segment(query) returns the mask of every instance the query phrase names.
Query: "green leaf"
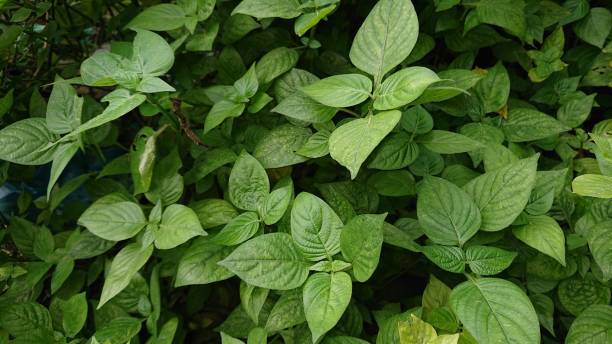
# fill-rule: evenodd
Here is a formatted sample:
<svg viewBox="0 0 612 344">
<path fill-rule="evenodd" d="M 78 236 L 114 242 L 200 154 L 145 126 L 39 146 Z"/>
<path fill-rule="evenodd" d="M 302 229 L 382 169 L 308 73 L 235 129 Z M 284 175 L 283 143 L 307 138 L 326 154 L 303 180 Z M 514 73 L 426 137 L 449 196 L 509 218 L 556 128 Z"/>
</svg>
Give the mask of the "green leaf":
<svg viewBox="0 0 612 344">
<path fill-rule="evenodd" d="M 168 31 L 177 29 L 183 26 L 186 22 L 187 17 L 184 11 L 180 6 L 173 4 L 159 4 L 147 8 L 141 12 L 127 24 L 127 27 L 156 31 Z"/>
<path fill-rule="evenodd" d="M 457 273 L 463 273 L 465 269 L 465 255 L 461 248 L 452 246 L 428 245 L 421 248 L 425 256 L 439 267 L 447 271 Z"/>
<path fill-rule="evenodd" d="M 557 110 L 557 118 L 566 125 L 573 128 L 579 127 L 583 122 L 587 120 L 591 112 L 596 94 L 587 95 L 581 94 L 577 96 L 570 97 L 570 99 L 565 101 L 561 107 Z"/>
<path fill-rule="evenodd" d="M 377 215 L 365 214 L 363 215 L 358 215 L 350 220 L 342 229 L 340 240 L 340 246 L 342 254 L 348 262 L 352 264 L 353 271 L 353 275 L 358 282 L 365 282 L 370 278 L 378 266 L 383 240 L 383 225 L 386 214 Z"/>
<path fill-rule="evenodd" d="M 153 251 L 153 244 L 143 248 L 140 243 L 133 243 L 124 247 L 114 258 L 105 279 L 99 303 L 97 309 L 99 309 L 107 302 L 118 294 L 127 287 L 131 279 L 144 265 L 147 262 Z"/>
<path fill-rule="evenodd" d="M 268 177 L 264 169 L 257 159 L 250 155 L 244 150 L 239 156 L 232 169 L 229 179 L 229 197 L 232 203 L 237 207 L 244 210 L 257 211 L 260 205 L 264 203 L 270 189 Z"/>
<path fill-rule="evenodd" d="M 607 38 L 612 30 L 612 14 L 609 9 L 601 7 L 595 7 L 590 10 L 587 16 L 576 23 L 574 30 L 577 36 L 584 41 L 597 47 L 603 48 Z"/>
<path fill-rule="evenodd" d="M 474 245 L 467 248 L 465 252 L 466 261 L 473 272 L 479 275 L 496 275 L 509 267 L 517 256 L 517 253 L 504 250 L 499 248 L 487 246 Z"/>
<path fill-rule="evenodd" d="M 511 142 L 522 142 L 538 140 L 562 133 L 571 129 L 552 117 L 536 110 L 525 108 L 514 108 L 508 112 L 508 120 L 503 122 L 502 126 L 506 139 Z"/>
<path fill-rule="evenodd" d="M 50 174 L 49 180 L 47 188 L 47 199 L 49 199 L 52 190 L 55 184 L 63 171 L 78 150 L 79 146 L 78 142 L 72 142 L 59 145 L 58 149 L 55 151 Z"/>
<path fill-rule="evenodd" d="M 487 70 L 487 74 L 478 83 L 474 88 L 475 93 L 482 103 L 483 104 L 485 113 L 498 112 L 507 104 L 510 91 L 510 79 L 507 71 L 502 62 L 499 62 L 491 68 Z"/>
<path fill-rule="evenodd" d="M 424 146 L 431 151 L 441 154 L 454 154 L 473 151 L 483 147 L 479 142 L 466 136 L 448 131 L 438 130 L 433 130 L 428 133 L 417 138 L 416 141 Z"/>
<path fill-rule="evenodd" d="M 587 275 L 584 279 L 579 276 L 574 276 L 568 279 L 561 281 L 557 289 L 558 297 L 559 301 L 565 310 L 575 316 L 580 315 L 585 309 L 594 304 L 610 304 L 611 296 L 610 288 L 602 284 L 591 276 Z"/>
<path fill-rule="evenodd" d="M 244 311 L 248 314 L 251 319 L 255 324 L 259 323 L 259 315 L 264 304 L 268 296 L 270 290 L 249 285 L 244 282 L 241 282 L 240 287 L 240 298 L 242 307 Z"/>
<path fill-rule="evenodd" d="M 540 155 L 535 155 L 529 158 L 523 159 L 492 172 L 488 172 L 474 179 L 464 186 L 464 190 L 471 196 L 480 210 L 482 218 L 481 230 L 488 231 L 499 231 L 509 226 L 520 214 L 527 204 L 531 192 L 535 184 L 536 176 L 537 162 Z"/>
<path fill-rule="evenodd" d="M 120 66 L 123 62 L 123 58 L 119 55 L 104 51 L 99 51 L 83 61 L 80 67 L 80 73 L 84 84 L 91 86 L 111 86 L 116 85 L 115 74 L 118 70 L 121 70 Z"/>
<path fill-rule="evenodd" d="M 265 329 L 271 333 L 292 327 L 300 324 L 306 321 L 303 304 L 303 294 L 301 288 L 284 292 L 276 302 L 271 310 L 266 322 Z"/>
<path fill-rule="evenodd" d="M 395 170 L 393 171 L 379 171 L 369 177 L 367 181 L 368 185 L 372 186 L 376 191 L 380 195 L 392 197 L 396 197 L 407 196 L 416 194 L 416 183 L 411 173 L 405 170 Z"/>
<path fill-rule="evenodd" d="M 244 103 L 236 103 L 232 101 L 223 100 L 214 104 L 205 119 L 204 126 L 204 133 L 206 133 L 220 125 L 225 119 L 239 117 L 243 113 L 246 106 Z"/>
<path fill-rule="evenodd" d="M 278 77 L 292 69 L 298 61 L 300 54 L 294 49 L 283 47 L 279 47 L 268 52 L 257 62 L 256 69 L 258 78 L 261 85 L 269 83 Z M 275 0 L 251 0 L 256 1 L 262 4 L 268 1 L 277 2 L 279 3 L 274 5 L 277 10 L 281 8 L 284 5 L 290 5 L 297 0 L 289 0 L 285 1 Z"/>
<path fill-rule="evenodd" d="M 369 78 L 360 74 L 342 74 L 328 77 L 315 82 L 304 87 L 301 90 L 310 97 L 319 102 L 325 105 L 333 107 L 348 107 L 360 104 L 368 98 L 372 90 L 372 83 Z"/>
<path fill-rule="evenodd" d="M 481 216 L 478 208 L 470 196 L 464 191 L 454 184 L 441 178 L 433 177 L 425 177 L 418 191 L 417 208 L 419 223 L 426 235 L 434 242 L 443 245 L 462 245 L 470 239 L 477 232 L 481 225 Z"/>
<path fill-rule="evenodd" d="M 53 159 L 55 147 L 50 145 L 57 138 L 47 127 L 45 120 L 41 118 L 28 118 L 11 124 L 0 130 L 0 159 L 8 161 L 13 163 L 25 165 L 40 165 L 48 163 Z"/>
<path fill-rule="evenodd" d="M 65 303 L 61 303 L 62 315 L 62 327 L 67 337 L 75 337 L 82 329 L 87 319 L 88 305 L 85 292 L 71 296 Z"/>
<path fill-rule="evenodd" d="M 159 76 L 164 74 L 171 68 L 174 63 L 174 51 L 166 41 L 159 35 L 149 31 L 138 29 L 133 30 L 137 32 L 133 42 L 133 53 L 131 62 L 134 68 L 140 73 L 146 76 Z"/>
<path fill-rule="evenodd" d="M 140 82 L 137 87 L 136 90 L 140 92 L 147 93 L 172 92 L 177 91 L 171 86 L 161 79 L 157 77 L 149 76 L 145 76 Z"/>
<path fill-rule="evenodd" d="M 249 333 L 247 341 L 247 344 L 266 344 L 267 342 L 267 333 L 264 328 L 258 327 L 257 327 L 252 329 Z"/>
<path fill-rule="evenodd" d="M 419 25 L 415 9 L 410 1 L 400 0 L 380 0 L 372 9 L 355 36 L 349 55 L 351 61 L 355 66 L 373 76 L 376 84 L 380 84 L 384 75 L 403 61 L 411 52 L 418 38 Z"/>
<path fill-rule="evenodd" d="M 411 133 L 418 134 L 425 134 L 433 129 L 433 119 L 427 110 L 421 106 L 417 105 L 410 108 L 402 113 L 402 117 L 400 123 L 402 128 L 407 131 Z"/>
<path fill-rule="evenodd" d="M 298 154 L 306 157 L 313 158 L 317 158 L 322 157 L 329 154 L 329 146 L 328 142 L 331 133 L 327 130 L 323 130 L 313 134 L 308 139 L 296 152 Z"/>
<path fill-rule="evenodd" d="M 554 303 L 551 298 L 544 294 L 531 294 L 529 297 L 537 313 L 540 324 L 552 334 L 555 335 L 554 328 Z"/>
<path fill-rule="evenodd" d="M 382 141 L 372 154 L 372 158 L 367 167 L 382 170 L 394 170 L 401 169 L 406 167 L 416 160 L 420 152 L 418 144 L 412 142 L 411 135 L 404 132 L 400 132 L 396 133 L 392 133 Z"/>
<path fill-rule="evenodd" d="M 289 235 L 284 233 L 272 233 L 259 236 L 244 243 L 237 248 L 226 258 L 218 263 L 234 273 L 247 283 L 258 287 L 277 290 L 288 290 L 301 286 L 308 276 L 308 264 L 305 260 Z"/>
<path fill-rule="evenodd" d="M 374 103 L 374 108 L 378 110 L 388 110 L 400 107 L 410 103 L 415 100 L 432 84 L 440 80 L 436 73 L 425 67 L 408 67 L 397 72 L 389 76 L 382 84 L 379 91 L 376 95 Z"/>
<path fill-rule="evenodd" d="M 250 211 L 241 214 L 234 218 L 227 224 L 223 228 L 219 233 L 212 238 L 211 242 L 221 245 L 230 246 L 238 245 L 254 236 L 260 228 L 260 220 L 258 214 Z"/>
<path fill-rule="evenodd" d="M 63 256 L 59 261 L 53 273 L 51 280 L 50 290 L 52 294 L 55 294 L 63 285 L 68 279 L 73 271 L 75 264 L 73 259 L 68 256 Z"/>
<path fill-rule="evenodd" d="M 240 96 L 249 99 L 253 97 L 256 94 L 259 87 L 255 65 L 252 65 L 246 73 L 239 79 L 234 83 L 234 87 Z"/>
<path fill-rule="evenodd" d="M 141 320 L 139 319 L 126 316 L 119 316 L 102 325 L 95 333 L 93 337 L 100 343 L 127 343 L 141 331 Z"/>
<path fill-rule="evenodd" d="M 533 306 L 528 298 L 521 289 L 511 282 L 495 278 L 478 278 L 464 282 L 454 288 L 449 301 L 458 318 L 479 343 L 540 343 L 540 333 L 537 315 Z"/>
<path fill-rule="evenodd" d="M 604 280 L 608 280 L 612 278 L 612 231 L 609 226 L 612 224 L 612 221 L 607 220 L 597 224 L 589 229 L 589 234 L 587 238 L 590 250 L 595 261 L 603 273 Z"/>
<path fill-rule="evenodd" d="M 522 0 L 515 1 L 511 0 L 483 0 L 476 3 L 476 16 L 480 22 L 498 26 L 504 28 L 517 37 L 523 37 L 526 27 L 526 21 L 524 12 L 525 4 Z"/>
<path fill-rule="evenodd" d="M 2 310 L 4 311 L 0 313 L 0 326 L 8 333 L 16 337 L 24 336 L 31 332 L 39 329 L 44 330 L 52 331 L 51 317 L 49 311 L 41 305 L 35 302 L 23 302 L 12 304 Z"/>
<path fill-rule="evenodd" d="M 451 292 L 450 288 L 432 274 L 430 274 L 428 283 L 423 293 L 422 300 L 422 304 L 425 309 L 433 310 L 434 309 L 446 306 Z"/>
<path fill-rule="evenodd" d="M 207 199 L 199 201 L 190 204 L 190 206 L 196 213 L 202 225 L 203 229 L 207 229 L 217 227 L 217 226 L 226 224 L 232 219 L 238 215 L 237 210 L 227 201 L 220 199 Z"/>
<path fill-rule="evenodd" d="M 188 207 L 178 204 L 172 204 L 164 210 L 159 228 L 155 232 L 155 247 L 159 249 L 171 249 L 186 242 L 193 237 L 207 234 L 202 228 L 196 213 Z"/>
<path fill-rule="evenodd" d="M 449 69 L 438 73 L 438 77 L 442 80 L 428 87 L 423 93 L 414 103 L 417 104 L 422 104 L 434 102 L 439 102 L 453 98 L 465 92 L 474 86 L 484 77 L 483 73 L 476 70 L 453 69 Z"/>
<path fill-rule="evenodd" d="M 435 328 L 412 314 L 410 322 L 399 322 L 399 333 L 400 343 L 405 344 L 428 344 L 436 341 L 437 335 Z"/>
<path fill-rule="evenodd" d="M 272 225 L 280 221 L 283 216 L 286 212 L 293 198 L 294 193 L 293 186 L 293 181 L 289 178 L 282 178 L 276 185 L 274 190 L 267 196 L 264 204 L 260 211 L 262 215 L 263 222 L 268 225 Z"/>
<path fill-rule="evenodd" d="M 202 284 L 207 284 L 227 279 L 235 275 L 232 272 L 216 263 L 224 259 L 232 252 L 233 248 L 225 246 L 213 244 L 207 237 L 202 237 L 195 240 L 191 246 L 185 252 L 178 264 L 175 286 L 177 287 L 189 285 Z"/>
<path fill-rule="evenodd" d="M 300 91 L 298 91 L 285 98 L 275 107 L 271 111 L 287 116 L 287 117 L 313 123 L 323 123 L 332 119 L 339 109 L 327 106 L 316 101 Z"/>
<path fill-rule="evenodd" d="M 136 235 L 147 223 L 146 219 L 139 205 L 133 202 L 122 199 L 113 194 L 111 194 L 100 199 L 92 204 L 79 218 L 78 223 L 97 236 L 107 240 L 116 241 L 126 240 Z"/>
<path fill-rule="evenodd" d="M 301 12 L 298 8 L 301 4 L 296 0 L 243 0 L 232 12 L 233 15 L 239 13 L 249 15 L 258 18 L 268 18 L 277 17 L 285 19 L 290 19 L 299 16 Z"/>
<path fill-rule="evenodd" d="M 520 240 L 526 244 L 551 257 L 558 261 L 561 265 L 565 266 L 565 237 L 563 231 L 557 222 L 553 218 L 543 215 L 539 216 L 528 216 L 526 219 L 527 223 L 523 225 L 513 228 L 512 233 Z"/>
<path fill-rule="evenodd" d="M 577 344 L 590 343 L 594 344 L 599 343 L 606 343 L 612 336 L 612 306 L 608 305 L 592 305 L 586 309 L 573 321 L 566 338 L 566 344 Z"/>
<path fill-rule="evenodd" d="M 285 124 L 276 127 L 268 132 L 257 144 L 253 152 L 253 156 L 260 161 L 264 168 L 278 168 L 297 164 L 309 160 L 306 158 L 295 153 L 296 151 L 305 144 L 312 133 L 309 128 L 300 127 L 289 124 Z"/>
<path fill-rule="evenodd" d="M 330 206 L 318 197 L 306 192 L 302 192 L 295 198 L 291 212 L 291 234 L 295 244 L 300 250 L 306 259 L 313 261 L 318 261 L 326 258 L 330 258 L 340 251 L 340 239 L 343 223 Z"/>
<path fill-rule="evenodd" d="M 52 132 L 56 134 L 64 134 L 69 132 L 77 127 L 81 124 L 81 116 L 84 98 L 78 97 L 76 91 L 70 84 L 59 77 L 57 77 L 55 82 L 47 105 L 46 120 L 47 128 Z"/>
<path fill-rule="evenodd" d="M 401 116 L 400 111 L 392 111 L 382 112 L 375 115 L 353 120 L 343 125 L 331 133 L 329 144 L 331 157 L 350 171 L 351 179 L 355 179 L 362 164 L 383 139 L 390 133 L 399 121 Z"/>
<path fill-rule="evenodd" d="M 612 197 L 612 176 L 608 176 L 593 174 L 586 174 L 576 177 L 572 182 L 572 188 L 573 192 L 579 195 L 583 196 L 601 198 L 607 199 Z"/>
<path fill-rule="evenodd" d="M 313 343 L 318 342 L 321 337 L 330 330 L 335 327 L 346 309 L 350 301 L 352 293 L 352 285 L 350 276 L 346 272 L 326 273 L 314 273 L 305 284 L 303 293 L 304 309 L 307 322 L 312 334 Z"/>
</svg>

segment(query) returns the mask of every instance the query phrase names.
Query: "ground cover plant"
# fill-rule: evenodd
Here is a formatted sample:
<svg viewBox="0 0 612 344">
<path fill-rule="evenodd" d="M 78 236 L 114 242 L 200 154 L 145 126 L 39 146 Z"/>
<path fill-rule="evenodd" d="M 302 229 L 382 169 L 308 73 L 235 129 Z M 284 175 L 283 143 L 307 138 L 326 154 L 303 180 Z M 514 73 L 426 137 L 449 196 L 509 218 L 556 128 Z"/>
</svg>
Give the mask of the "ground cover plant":
<svg viewBox="0 0 612 344">
<path fill-rule="evenodd" d="M 139 0 L 17 1 L 0 1 L 0 179 L 0 343 L 190 343 L 455 344 L 612 343 L 612 97 L 612 13 L 606 0 L 181 0 L 165 2 Z"/>
</svg>

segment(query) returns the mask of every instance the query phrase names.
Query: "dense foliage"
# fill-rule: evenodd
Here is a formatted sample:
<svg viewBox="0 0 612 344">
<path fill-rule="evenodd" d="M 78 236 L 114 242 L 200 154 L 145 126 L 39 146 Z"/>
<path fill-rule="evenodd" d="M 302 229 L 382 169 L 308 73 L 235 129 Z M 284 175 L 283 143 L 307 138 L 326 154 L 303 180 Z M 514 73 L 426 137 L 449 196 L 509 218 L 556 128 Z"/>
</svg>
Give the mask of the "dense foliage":
<svg viewBox="0 0 612 344">
<path fill-rule="evenodd" d="M 612 15 L 609 1 L 565 0 L 177 0 L 163 3 L 145 0 L 33 1 L 4 0 L 0 2 L 0 120 L 0 197 L 0 343 L 185 343 L 460 344 L 612 343 L 612 96 Z"/>
</svg>

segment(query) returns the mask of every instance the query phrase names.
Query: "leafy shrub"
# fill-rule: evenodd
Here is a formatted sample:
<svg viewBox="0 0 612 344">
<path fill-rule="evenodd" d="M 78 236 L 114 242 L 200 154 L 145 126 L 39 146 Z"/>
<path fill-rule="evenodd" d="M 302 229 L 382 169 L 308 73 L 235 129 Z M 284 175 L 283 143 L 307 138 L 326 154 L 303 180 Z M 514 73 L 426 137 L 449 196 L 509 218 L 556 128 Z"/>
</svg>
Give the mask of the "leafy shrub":
<svg viewBox="0 0 612 344">
<path fill-rule="evenodd" d="M 0 51 L 3 64 L 0 147 L 3 188 L 2 217 L 6 222 L 0 233 L 0 343 L 303 343 L 345 344 L 542 343 L 609 343 L 612 336 L 612 120 L 609 116 L 612 79 L 612 15 L 605 1 L 561 0 L 377 0 L 180 0 L 170 3 L 90 0 L 86 1 L 2 1 Z"/>
</svg>

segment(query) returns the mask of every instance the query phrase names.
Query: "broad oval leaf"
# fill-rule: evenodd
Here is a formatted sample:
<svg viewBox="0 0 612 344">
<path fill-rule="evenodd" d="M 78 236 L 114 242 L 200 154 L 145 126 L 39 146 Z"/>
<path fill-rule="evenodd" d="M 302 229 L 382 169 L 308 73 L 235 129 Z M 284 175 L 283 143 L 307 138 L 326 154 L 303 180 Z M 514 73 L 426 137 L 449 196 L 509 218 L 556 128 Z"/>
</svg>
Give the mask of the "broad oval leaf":
<svg viewBox="0 0 612 344">
<path fill-rule="evenodd" d="M 417 138 L 416 141 L 424 146 L 431 151 L 441 154 L 453 154 L 473 151 L 483 147 L 481 143 L 466 136 L 454 132 L 439 130 L 432 130 L 426 134 Z"/>
<path fill-rule="evenodd" d="M 464 186 L 464 189 L 474 200 L 480 211 L 482 218 L 481 229 L 485 231 L 499 231 L 509 226 L 520 214 L 528 203 L 529 196 L 535 184 L 536 178 L 537 162 L 540 155 L 536 155 L 529 158 L 523 159 L 492 172 L 488 172 L 474 179 Z"/>
<path fill-rule="evenodd" d="M 23 165 L 40 165 L 48 163 L 53 159 L 56 146 L 50 146 L 51 143 L 56 140 L 56 136 L 48 129 L 45 120 L 41 118 L 29 118 L 11 124 L 0 130 L 0 159 Z"/>
<path fill-rule="evenodd" d="M 465 269 L 465 260 L 466 262 L 465 254 L 461 248 L 453 246 L 432 245 L 422 246 L 421 249 L 424 255 L 431 261 L 439 267 L 447 271 L 457 273 L 463 273 Z"/>
<path fill-rule="evenodd" d="M 102 198 L 91 205 L 79 218 L 78 223 L 100 238 L 113 241 L 119 241 L 128 239 L 134 236 L 146 226 L 147 222 L 143 212 L 139 205 L 134 202 L 118 199 L 112 194 Z"/>
<path fill-rule="evenodd" d="M 417 41 L 419 28 L 418 20 L 412 2 L 408 0 L 381 0 L 373 8 L 358 31 L 352 44 L 349 56 L 352 63 L 360 69 L 374 76 L 376 84 L 380 83 L 385 74 L 403 61 L 409 55 Z"/>
<path fill-rule="evenodd" d="M 517 253 L 504 250 L 499 248 L 488 246 L 473 245 L 468 247 L 465 252 L 466 261 L 473 272 L 479 275 L 495 275 L 501 272 L 510 266 L 515 258 L 517 257 Z"/>
<path fill-rule="evenodd" d="M 293 241 L 290 235 L 283 233 L 271 233 L 259 236 L 244 243 L 237 248 L 226 258 L 218 263 L 237 275 L 243 280 L 249 284 L 263 288 L 279 290 L 289 290 L 301 286 L 308 277 L 308 264 Z"/>
<path fill-rule="evenodd" d="M 477 232 L 481 225 L 481 216 L 478 208 L 470 196 L 464 191 L 454 184 L 441 178 L 433 177 L 425 177 L 418 191 L 417 206 L 417 212 L 420 225 L 425 233 L 433 242 L 444 245 L 462 245 L 473 236 Z"/>
<path fill-rule="evenodd" d="M 506 139 L 511 142 L 523 142 L 536 140 L 545 138 L 565 132 L 571 129 L 556 119 L 548 115 L 533 109 L 523 108 L 516 108 L 509 111 L 508 116 L 508 120 L 503 122 L 502 126 Z"/>
<path fill-rule="evenodd" d="M 182 7 L 174 4 L 159 4 L 147 8 L 128 23 L 127 27 L 156 31 L 168 31 L 180 28 L 187 22 L 187 17 Z"/>
<path fill-rule="evenodd" d="M 322 79 L 300 89 L 310 97 L 319 102 L 325 105 L 333 107 L 350 107 L 361 103 L 369 97 L 372 90 L 372 83 L 369 77 L 359 74 L 342 74 L 332 76 Z"/>
<path fill-rule="evenodd" d="M 257 211 L 260 204 L 265 201 L 270 189 L 269 180 L 266 172 L 259 161 L 245 151 L 243 151 L 235 162 L 230 175 L 228 184 L 229 190 L 229 197 L 232 203 L 237 207 L 244 210 Z"/>
<path fill-rule="evenodd" d="M 572 323 L 566 338 L 565 344 L 603 344 L 609 342 L 610 338 L 612 338 L 612 305 L 592 305 L 581 313 Z"/>
<path fill-rule="evenodd" d="M 526 220 L 526 224 L 513 228 L 512 232 L 514 236 L 528 245 L 553 258 L 558 261 L 561 265 L 565 266 L 565 236 L 560 226 L 553 218 L 543 215 L 538 216 L 528 216 Z"/>
<path fill-rule="evenodd" d="M 348 262 L 352 264 L 353 274 L 356 280 L 360 282 L 365 282 L 370 278 L 378 266 L 383 240 L 383 225 L 386 214 L 377 215 L 365 214 L 363 215 L 358 215 L 350 220 L 342 229 L 340 240 L 340 246 L 342 254 Z"/>
<path fill-rule="evenodd" d="M 164 210 L 159 228 L 155 232 L 155 246 L 159 249 L 170 249 L 182 244 L 194 237 L 207 234 L 202 228 L 197 215 L 193 210 L 186 206 L 178 204 L 172 204 Z"/>
<path fill-rule="evenodd" d="M 436 73 L 425 67 L 408 67 L 397 72 L 389 76 L 382 84 L 374 102 L 374 108 L 378 110 L 388 110 L 397 108 L 405 105 L 417 99 L 425 90 L 431 84 L 440 80 Z"/>
<path fill-rule="evenodd" d="M 313 339 L 313 343 L 317 343 L 321 337 L 335 326 L 342 316 L 350 301 L 352 293 L 352 285 L 350 276 L 346 272 L 326 273 L 321 272 L 312 275 L 308 280 L 304 286 L 303 294 L 304 310 L 307 322 L 312 334 Z"/>
<path fill-rule="evenodd" d="M 227 257 L 234 250 L 230 247 L 213 244 L 209 238 L 205 237 L 195 239 L 193 243 L 186 251 L 179 261 L 176 276 L 175 286 L 178 287 L 187 285 L 206 284 L 216 282 L 227 279 L 235 275 L 231 272 L 217 263 Z"/>
<path fill-rule="evenodd" d="M 345 124 L 333 131 L 329 139 L 330 155 L 335 160 L 350 171 L 351 179 L 355 179 L 362 164 L 383 139 L 390 133 L 399 121 L 401 117 L 401 112 L 393 110 L 366 117 L 353 120 Z"/>
<path fill-rule="evenodd" d="M 540 332 L 537 314 L 529 299 L 521 289 L 510 281 L 494 278 L 478 278 L 464 282 L 454 288 L 450 296 L 449 303 L 465 327 L 479 343 L 502 343 L 506 344 L 521 343 L 540 343 Z"/>
<path fill-rule="evenodd" d="M 318 197 L 306 192 L 302 192 L 295 198 L 291 212 L 291 234 L 296 245 L 308 260 L 316 261 L 328 258 L 328 259 L 340 251 L 340 239 L 343 223 L 330 206 Z"/>
</svg>

